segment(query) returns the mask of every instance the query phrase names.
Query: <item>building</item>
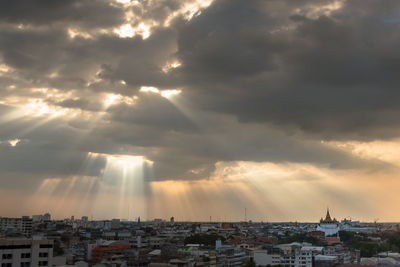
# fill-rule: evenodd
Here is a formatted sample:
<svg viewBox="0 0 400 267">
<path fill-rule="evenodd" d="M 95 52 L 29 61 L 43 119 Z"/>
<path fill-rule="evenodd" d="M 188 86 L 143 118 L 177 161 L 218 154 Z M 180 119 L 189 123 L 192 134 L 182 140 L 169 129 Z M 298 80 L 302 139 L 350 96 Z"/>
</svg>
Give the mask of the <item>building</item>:
<svg viewBox="0 0 400 267">
<path fill-rule="evenodd" d="M 324 249 L 321 247 L 306 247 L 308 246 L 301 247 L 300 244 L 293 243 L 291 244 L 285 244 L 278 247 L 261 250 L 255 250 L 253 256 L 254 254 L 254 261 L 257 266 L 260 265 L 265 266 L 269 265 L 273 266 L 276 265 L 280 265 L 290 267 L 313 267 L 313 252 L 317 252 L 319 253 Z"/>
<path fill-rule="evenodd" d="M 113 255 L 118 254 L 126 250 L 132 249 L 131 248 L 131 246 L 127 244 L 120 243 L 111 241 L 107 241 L 102 244 L 92 249 L 91 258 L 92 258 L 92 262 L 98 262 L 99 260 L 107 255 Z"/>
<path fill-rule="evenodd" d="M 316 255 L 314 260 L 315 266 L 316 267 L 330 267 L 336 265 L 334 264 L 338 264 L 338 260 L 337 256 L 318 255 L 317 255 Z"/>
<path fill-rule="evenodd" d="M 43 214 L 45 215 L 32 215 L 32 220 L 34 223 L 43 222 L 47 222 L 51 221 L 51 215 L 48 213 Z"/>
<path fill-rule="evenodd" d="M 367 226 L 363 225 L 358 221 L 354 221 L 346 219 L 345 219 L 341 221 L 340 225 L 340 229 L 346 231 L 350 231 L 360 233 L 373 233 L 377 231 L 376 227 Z"/>
<path fill-rule="evenodd" d="M 32 232 L 32 219 L 29 218 L 29 216 L 22 216 L 22 218 L 0 218 L 0 230 L 6 231 L 9 230 L 22 233 L 30 236 Z"/>
<path fill-rule="evenodd" d="M 280 253 L 271 253 L 271 251 L 265 250 L 255 250 L 253 253 L 254 262 L 255 262 L 257 266 L 259 265 L 263 266 L 272 265 L 270 266 L 277 265 L 281 265 L 281 257 Z"/>
<path fill-rule="evenodd" d="M 321 219 L 316 229 L 318 231 L 324 232 L 325 236 L 325 237 L 330 236 L 338 235 L 339 229 L 339 222 L 335 219 L 336 218 L 332 219 L 329 212 L 329 209 L 327 209 L 327 213 L 325 219 Z"/>
<path fill-rule="evenodd" d="M 0 241 L 0 267 L 12 267 L 16 266 L 21 267 L 48 266 L 52 266 L 53 250 L 53 241 L 49 240 L 10 240 L 4 239 Z"/>
<path fill-rule="evenodd" d="M 120 219 L 112 219 L 111 222 L 111 229 L 116 229 L 120 228 Z"/>
<path fill-rule="evenodd" d="M 51 221 L 51 217 L 50 213 L 45 213 L 43 216 L 43 221 L 48 222 L 46 221 Z"/>
<path fill-rule="evenodd" d="M 41 222 L 43 220 L 43 216 L 41 215 L 32 215 L 32 221 L 35 223 Z"/>
</svg>

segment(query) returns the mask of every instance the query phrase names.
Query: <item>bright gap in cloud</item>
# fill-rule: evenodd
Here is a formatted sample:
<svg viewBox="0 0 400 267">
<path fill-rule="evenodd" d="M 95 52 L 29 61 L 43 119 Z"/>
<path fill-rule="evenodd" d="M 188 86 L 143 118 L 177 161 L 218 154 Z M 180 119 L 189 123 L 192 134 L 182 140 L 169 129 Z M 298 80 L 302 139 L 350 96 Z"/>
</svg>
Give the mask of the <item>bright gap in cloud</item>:
<svg viewBox="0 0 400 267">
<path fill-rule="evenodd" d="M 105 158 L 107 158 L 107 164 L 110 164 L 116 168 L 126 169 L 128 168 L 137 166 L 143 164 L 144 160 L 144 157 L 140 156 L 122 155 L 109 155 Z"/>
<path fill-rule="evenodd" d="M 140 91 L 145 92 L 159 93 L 161 91 L 155 87 L 142 86 L 140 90 Z"/>
<path fill-rule="evenodd" d="M 162 71 L 165 73 L 167 73 L 172 70 L 181 66 L 181 63 L 179 61 L 175 61 L 171 63 L 168 62 L 162 67 Z"/>
<path fill-rule="evenodd" d="M 103 101 L 104 107 L 106 109 L 115 104 L 120 103 L 124 103 L 128 105 L 130 105 L 134 104 L 134 100 L 137 98 L 135 96 L 133 97 L 124 96 L 120 94 L 115 94 L 109 93 L 111 94 L 106 94 L 106 95 Z"/>
<path fill-rule="evenodd" d="M 135 35 L 135 31 L 130 24 L 124 24 L 126 25 L 122 25 L 119 29 L 115 29 L 114 32 L 122 38 L 131 38 Z"/>
<path fill-rule="evenodd" d="M 105 107 L 108 107 L 112 105 L 119 97 L 119 95 L 113 94 L 108 94 L 105 99 L 104 102 Z"/>
<path fill-rule="evenodd" d="M 53 117 L 58 117 L 64 115 L 68 113 L 68 109 L 62 108 L 56 106 L 50 105 L 44 102 L 43 99 L 31 99 L 28 104 L 23 108 L 25 113 L 24 115 L 30 115 L 36 117 L 46 116 Z"/>
<path fill-rule="evenodd" d="M 90 34 L 86 32 L 82 32 L 76 29 L 69 28 L 68 30 L 68 34 L 71 39 L 75 39 L 76 37 L 80 37 L 86 39 L 90 39 L 94 37 Z"/>
<path fill-rule="evenodd" d="M 195 15 L 199 15 L 201 11 L 201 9 L 208 8 L 206 7 L 210 6 L 213 1 L 214 0 L 194 0 L 194 1 L 186 3 L 178 10 L 169 15 L 167 19 L 166 19 L 164 23 L 164 27 L 169 27 L 172 20 L 178 16 L 183 15 L 183 17 L 187 20 L 191 20 Z"/>
<path fill-rule="evenodd" d="M 131 38 L 137 35 L 141 35 L 142 39 L 146 39 L 151 35 L 150 26 L 149 26 L 142 22 L 138 26 L 134 27 L 133 28 L 131 24 L 125 24 L 120 27 L 121 28 L 115 29 L 114 28 L 114 33 L 118 35 L 121 38 Z"/>
<path fill-rule="evenodd" d="M 147 159 L 143 156 L 130 155 L 116 154 L 111 154 L 101 153 L 89 152 L 88 154 L 89 158 L 102 157 L 106 158 L 107 162 L 107 164 L 110 164 L 118 167 L 125 168 L 135 166 L 137 166 L 145 163 L 149 165 L 149 166 L 153 165 L 153 162 Z"/>
<path fill-rule="evenodd" d="M 169 99 L 170 98 L 176 95 L 181 93 L 182 91 L 177 89 L 165 90 L 159 90 L 158 88 L 154 87 L 143 86 L 140 90 L 142 92 L 148 92 L 158 94 L 165 98 Z"/>
<path fill-rule="evenodd" d="M 13 147 L 14 147 L 22 140 L 18 139 L 14 139 L 12 140 L 8 140 L 8 143 Z"/>
<path fill-rule="evenodd" d="M 6 73 L 10 71 L 11 69 L 11 68 L 4 64 L 0 64 L 0 72 L 5 72 Z"/>
<path fill-rule="evenodd" d="M 333 12 L 342 8 L 345 0 L 339 0 L 335 1 L 331 1 L 330 3 L 319 5 L 310 5 L 306 6 L 306 8 L 302 9 L 298 9 L 294 11 L 300 15 L 304 15 L 309 18 L 315 19 L 321 16 L 330 16 Z"/>
<path fill-rule="evenodd" d="M 169 98 L 173 97 L 173 96 L 181 93 L 181 90 L 165 90 L 161 91 L 161 96 L 162 96 L 169 99 Z"/>
</svg>

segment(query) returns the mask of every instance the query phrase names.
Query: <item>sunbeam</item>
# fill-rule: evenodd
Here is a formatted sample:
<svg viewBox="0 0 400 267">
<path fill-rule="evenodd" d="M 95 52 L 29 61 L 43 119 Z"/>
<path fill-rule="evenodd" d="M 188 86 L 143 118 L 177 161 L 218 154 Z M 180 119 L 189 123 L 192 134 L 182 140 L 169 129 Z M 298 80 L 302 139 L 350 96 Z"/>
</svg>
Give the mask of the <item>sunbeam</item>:
<svg viewBox="0 0 400 267">
<path fill-rule="evenodd" d="M 116 216 L 120 218 L 125 218 L 143 216 L 146 209 L 144 198 L 146 197 L 144 190 L 145 186 L 144 175 L 144 168 L 151 168 L 152 162 L 146 159 L 142 156 L 122 155 L 115 155 L 94 153 L 90 153 L 90 157 L 97 157 L 101 156 L 106 158 L 106 164 L 100 179 L 102 185 L 97 193 L 99 195 L 109 195 L 113 200 L 115 206 Z M 94 209 L 97 214 L 101 215 L 101 207 L 95 204 Z M 136 204 L 132 207 L 132 203 Z"/>
</svg>

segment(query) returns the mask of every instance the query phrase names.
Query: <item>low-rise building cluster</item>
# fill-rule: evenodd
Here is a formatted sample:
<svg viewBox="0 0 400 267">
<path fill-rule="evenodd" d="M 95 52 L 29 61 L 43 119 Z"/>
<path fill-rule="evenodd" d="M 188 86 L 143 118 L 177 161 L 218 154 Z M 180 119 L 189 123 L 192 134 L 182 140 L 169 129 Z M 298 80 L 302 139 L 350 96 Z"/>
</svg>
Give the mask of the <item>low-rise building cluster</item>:
<svg viewBox="0 0 400 267">
<path fill-rule="evenodd" d="M 180 267 L 199 266 L 276 266 L 299 267 L 326 267 L 342 265 L 377 265 L 400 266 L 400 257 L 398 251 L 373 251 L 366 257 L 364 251 L 343 240 L 343 233 L 350 233 L 347 238 L 352 238 L 366 244 L 374 244 L 380 246 L 385 243 L 380 234 L 398 233 L 398 224 L 359 223 L 346 219 L 340 222 L 331 218 L 328 210 L 325 220 L 321 219 L 319 223 L 293 223 L 213 222 L 176 222 L 173 216 L 169 221 L 159 219 L 143 222 L 139 219 L 134 221 L 116 219 L 108 220 L 89 220 L 88 215 L 76 220 L 74 216 L 63 220 L 51 220 L 50 214 L 27 216 L 20 218 L 8 218 L 0 217 L 0 267 L 51 266 L 122 266 L 146 266 L 159 267 L 176 266 Z"/>
</svg>

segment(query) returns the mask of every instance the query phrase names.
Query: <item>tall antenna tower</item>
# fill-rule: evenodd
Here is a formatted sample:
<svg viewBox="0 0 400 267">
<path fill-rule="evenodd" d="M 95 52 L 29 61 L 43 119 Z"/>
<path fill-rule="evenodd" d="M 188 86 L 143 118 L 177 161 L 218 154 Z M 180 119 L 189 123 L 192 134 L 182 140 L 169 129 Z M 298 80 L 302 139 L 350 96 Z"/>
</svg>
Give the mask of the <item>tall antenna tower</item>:
<svg viewBox="0 0 400 267">
<path fill-rule="evenodd" d="M 245 208 L 245 222 L 247 222 L 247 208 Z"/>
</svg>

